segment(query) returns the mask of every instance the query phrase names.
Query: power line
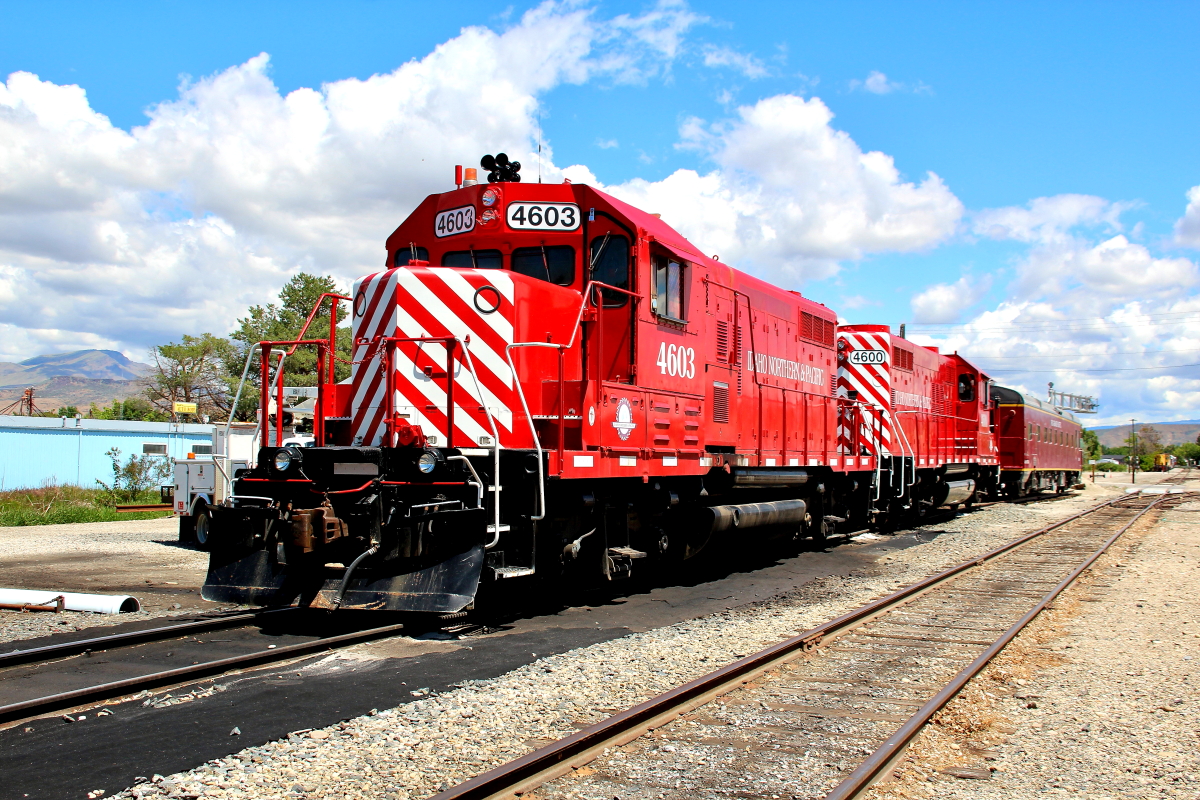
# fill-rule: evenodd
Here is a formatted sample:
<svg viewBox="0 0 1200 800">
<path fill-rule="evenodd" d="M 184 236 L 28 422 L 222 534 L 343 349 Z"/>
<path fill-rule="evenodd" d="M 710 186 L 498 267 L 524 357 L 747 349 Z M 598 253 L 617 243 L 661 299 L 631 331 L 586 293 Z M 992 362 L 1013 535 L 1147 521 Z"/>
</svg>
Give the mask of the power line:
<svg viewBox="0 0 1200 800">
<path fill-rule="evenodd" d="M 1081 318 L 1064 318 L 1040 320 L 1028 322 L 1013 322 L 1009 324 L 1015 326 L 1030 325 L 1041 325 L 1050 323 L 1094 321 L 1107 321 L 1108 317 L 1083 317 Z M 1200 316 L 1200 312 L 1195 311 L 1187 312 L 1165 312 L 1154 314 L 1138 314 L 1137 316 L 1153 318 Z M 971 323 L 927 322 L 925 323 L 913 323 L 914 327 L 934 326 L 957 327 L 967 327 Z"/>
<path fill-rule="evenodd" d="M 974 354 L 970 357 L 977 359 L 985 359 L 1002 360 L 1040 358 L 1105 357 L 1115 355 L 1138 355 L 1156 353 L 1173 353 L 1200 352 L 1200 348 L 1191 348 L 1189 349 L 1175 349 L 1132 351 L 1120 351 L 1108 353 L 1091 353 L 1087 354 L 1077 353 L 1066 353 L 1034 354 L 1015 356 L 997 356 Z"/>
<path fill-rule="evenodd" d="M 1095 368 L 1081 369 L 1066 367 L 1055 370 L 1025 370 L 1017 369 L 983 370 L 989 374 L 1010 373 L 1030 374 L 1045 373 L 1078 372 L 1102 372 L 1125 371 L 1137 371 L 1156 370 L 1175 369 L 1200 366 L 1200 363 L 1173 365 L 1150 367 L 1112 368 Z"/>
<path fill-rule="evenodd" d="M 1025 327 L 1013 326 L 986 328 L 969 328 L 965 327 L 961 330 L 926 330 L 916 327 L 906 328 L 909 334 L 916 333 L 920 334 L 944 336 L 982 332 L 1023 333 L 1034 333 L 1050 331 L 1069 333 L 1101 333 L 1112 330 L 1157 327 L 1165 327 L 1189 324 L 1191 320 L 1181 319 L 1161 322 L 1148 322 L 1126 325 L 1109 325 L 1093 327 L 1066 327 L 1056 324 L 1048 323 L 1041 327 Z"/>
</svg>

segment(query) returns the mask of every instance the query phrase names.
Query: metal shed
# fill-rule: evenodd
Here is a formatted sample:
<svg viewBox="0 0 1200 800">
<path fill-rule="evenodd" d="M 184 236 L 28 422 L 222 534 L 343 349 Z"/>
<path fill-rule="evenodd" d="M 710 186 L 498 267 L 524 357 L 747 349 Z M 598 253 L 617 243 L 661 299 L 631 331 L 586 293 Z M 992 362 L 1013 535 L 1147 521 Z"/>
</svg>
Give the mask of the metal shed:
<svg viewBox="0 0 1200 800">
<path fill-rule="evenodd" d="M 188 452 L 202 454 L 211 453 L 213 424 L 199 424 L 126 421 L 61 417 L 0 416 L 0 490 L 35 488 L 51 483 L 72 484 L 94 489 L 97 480 L 112 481 L 111 461 L 105 453 L 113 447 L 120 449 L 122 461 L 126 461 L 131 454 L 145 454 L 177 459 L 186 457 Z"/>
</svg>

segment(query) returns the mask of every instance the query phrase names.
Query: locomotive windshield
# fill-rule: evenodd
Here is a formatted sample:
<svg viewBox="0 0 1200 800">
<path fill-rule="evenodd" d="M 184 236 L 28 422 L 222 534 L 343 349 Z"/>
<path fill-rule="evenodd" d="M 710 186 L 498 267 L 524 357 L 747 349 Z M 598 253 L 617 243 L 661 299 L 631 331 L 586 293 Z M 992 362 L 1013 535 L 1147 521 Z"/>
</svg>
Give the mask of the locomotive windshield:
<svg viewBox="0 0 1200 800">
<path fill-rule="evenodd" d="M 411 246 L 398 249 L 394 255 L 394 267 L 400 267 L 407 266 L 412 260 L 428 261 L 429 255 L 427 248 Z"/>
<path fill-rule="evenodd" d="M 472 250 L 449 252 L 442 257 L 442 266 L 460 268 L 493 269 L 500 269 L 503 265 L 503 257 L 501 251 L 497 249 L 489 249 L 485 250 Z"/>
<path fill-rule="evenodd" d="M 515 272 L 562 286 L 569 286 L 574 283 L 575 273 L 575 251 L 573 247 L 563 245 L 516 248 L 511 255 L 511 269 Z"/>
</svg>

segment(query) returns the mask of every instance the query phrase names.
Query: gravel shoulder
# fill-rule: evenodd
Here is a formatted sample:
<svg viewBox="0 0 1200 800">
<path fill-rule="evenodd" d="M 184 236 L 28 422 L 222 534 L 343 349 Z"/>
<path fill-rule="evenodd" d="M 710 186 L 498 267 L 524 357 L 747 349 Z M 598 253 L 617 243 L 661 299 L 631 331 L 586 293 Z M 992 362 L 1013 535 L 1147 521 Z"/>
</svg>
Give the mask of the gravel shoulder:
<svg viewBox="0 0 1200 800">
<path fill-rule="evenodd" d="M 1200 792 L 1200 671 L 1200 612 L 1193 601 L 1200 590 L 1200 502 L 1191 501 L 1164 513 L 1159 522 L 1132 529 L 1047 611 L 1038 617 L 917 739 L 889 781 L 872 790 L 872 800 L 936 796 L 974 800 L 1080 796 L 1100 798 L 1197 797 Z"/>
<path fill-rule="evenodd" d="M 143 611 L 116 615 L 104 615 L 79 612 L 52 613 L 0 611 L 0 643 L 28 639 L 59 632 L 105 626 L 175 614 L 225 609 L 231 606 L 203 601 L 198 594 L 207 570 L 208 554 L 178 541 L 178 522 L 174 518 L 36 526 L 0 527 L 0 587 L 108 594 L 129 594 L 141 601 Z"/>
<path fill-rule="evenodd" d="M 980 554 L 1029 531 L 1076 513 L 1123 490 L 1098 486 L 1054 502 L 1025 505 L 997 505 L 930 527 L 931 541 L 882 557 L 874 567 L 851 575 L 826 577 L 778 597 L 664 628 L 639 633 L 546 658 L 491 680 L 467 682 L 439 695 L 414 689 L 412 702 L 318 730 L 295 732 L 284 739 L 239 751 L 186 772 L 147 781 L 121 793 L 121 797 L 382 797 L 403 799 L 425 797 L 594 722 L 920 578 Z M 330 657 L 332 661 L 365 657 L 352 649 Z"/>
</svg>

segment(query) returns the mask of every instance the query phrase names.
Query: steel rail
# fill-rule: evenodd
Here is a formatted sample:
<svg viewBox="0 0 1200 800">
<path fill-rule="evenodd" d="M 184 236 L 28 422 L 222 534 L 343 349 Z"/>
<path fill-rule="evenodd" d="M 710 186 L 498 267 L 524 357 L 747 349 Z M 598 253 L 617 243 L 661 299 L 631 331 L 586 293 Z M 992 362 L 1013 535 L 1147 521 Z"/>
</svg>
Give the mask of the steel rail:
<svg viewBox="0 0 1200 800">
<path fill-rule="evenodd" d="M 0 724 L 127 694 L 132 690 L 143 690 L 190 681 L 239 669 L 261 665 L 386 637 L 400 633 L 405 625 L 395 624 L 242 655 L 154 673 L 0 706 Z"/>
<path fill-rule="evenodd" d="M 1170 495 L 1162 495 L 1141 510 L 1044 596 L 1040 601 L 990 645 L 986 650 L 953 678 L 902 725 L 900 729 L 863 761 L 852 773 L 825 796 L 825 800 L 848 800 L 861 796 L 899 756 L 930 720 L 953 698 L 1034 619 L 1104 553 L 1114 543 L 1147 513 L 1164 501 Z"/>
<path fill-rule="evenodd" d="M 622 745 L 703 705 L 802 653 L 814 650 L 825 638 L 841 634 L 934 587 L 1044 535 L 1089 515 L 1140 496 L 1128 495 L 1104 502 L 1045 527 L 1020 537 L 973 560 L 964 562 L 883 597 L 841 616 L 662 694 L 558 741 L 434 795 L 430 800 L 479 800 L 523 794 L 595 759 L 609 748 Z M 1156 500 L 1138 513 L 1139 517 L 1160 501 Z"/>
<path fill-rule="evenodd" d="M 21 650 L 15 650 L 0 654 L 0 669 L 31 662 L 75 655 L 85 652 L 106 649 L 111 646 L 124 646 L 172 638 L 179 635 L 186 635 L 234 626 L 240 626 L 279 612 L 300 610 L 294 607 L 281 608 L 194 621 L 175 625 L 121 633 Z"/>
</svg>

